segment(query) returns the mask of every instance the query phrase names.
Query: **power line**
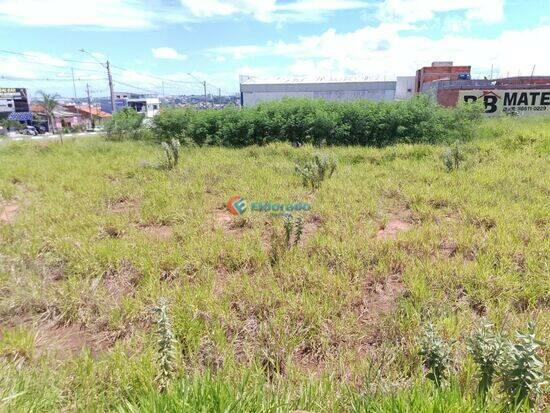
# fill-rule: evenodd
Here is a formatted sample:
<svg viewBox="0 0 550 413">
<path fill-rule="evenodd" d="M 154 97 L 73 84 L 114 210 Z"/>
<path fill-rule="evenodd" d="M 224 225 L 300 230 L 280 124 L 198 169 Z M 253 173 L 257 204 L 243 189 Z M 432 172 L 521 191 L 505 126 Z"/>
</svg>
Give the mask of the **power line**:
<svg viewBox="0 0 550 413">
<path fill-rule="evenodd" d="M 149 74 L 142 72 L 135 72 L 143 76 L 161 81 L 188 86 L 194 84 L 204 87 L 205 84 L 215 90 L 221 90 L 218 86 L 204 80 L 201 80 L 190 72 L 185 72 L 185 74 L 195 80 L 195 82 L 190 81 L 176 80 L 166 77 L 162 77 Z M 44 64 L 48 66 L 61 67 L 67 67 L 67 66 L 53 62 L 44 63 L 44 59 L 33 54 L 0 49 L 0 53 L 19 56 L 23 57 L 26 60 L 39 64 Z M 108 63 L 104 63 L 100 61 L 92 54 L 82 49 L 80 50 L 88 54 L 96 61 L 87 61 L 65 58 L 54 58 L 63 62 L 93 65 L 98 64 L 105 68 L 107 68 Z M 5 77 L 1 77 L 8 80 L 51 81 L 61 81 L 60 79 L 42 78 L 25 79 L 13 77 L 13 79 L 8 79 Z M 103 71 L 86 68 L 77 68 L 76 71 L 100 73 Z M 131 70 L 120 66 L 111 64 L 110 67 L 120 70 L 129 71 Z M 102 79 L 93 79 L 75 78 L 75 81 L 89 81 L 104 80 Z M 140 87 L 130 86 L 138 89 L 147 90 Z M 70 74 L 64 73 L 70 76 Z"/>
<path fill-rule="evenodd" d="M 168 78 L 162 77 L 157 76 L 142 72 L 136 72 L 138 71 L 134 72 L 137 73 L 143 76 L 144 77 L 149 77 L 149 78 L 167 82 L 169 82 L 177 84 L 194 84 L 198 83 L 202 85 L 203 81 L 199 79 L 190 73 L 185 73 L 194 79 L 196 80 L 196 82 L 188 81 L 176 80 Z M 129 71 L 133 71 L 130 69 L 124 68 L 120 66 L 116 65 L 112 65 L 110 66 L 119 70 Z"/>
<path fill-rule="evenodd" d="M 0 53 L 7 54 L 22 56 L 27 58 L 28 59 L 42 59 L 40 58 L 42 57 L 27 53 L 17 52 L 5 50 L 0 50 Z M 59 58 L 56 57 L 55 59 L 63 61 L 72 63 L 91 64 L 95 64 L 94 62 L 77 60 L 73 59 Z M 66 67 L 63 65 L 58 65 L 54 64 L 51 62 L 49 62 L 48 65 L 62 67 Z M 40 62 L 36 62 L 39 63 L 44 63 L 43 60 Z"/>
<path fill-rule="evenodd" d="M 72 78 L 33 78 L 19 77 L 4 75 L 0 75 L 0 78 L 5 80 L 18 81 L 45 81 L 60 82 L 67 81 L 72 82 L 73 80 Z M 75 78 L 74 80 L 77 81 L 94 81 L 105 80 L 102 78 Z"/>
<path fill-rule="evenodd" d="M 130 87 L 135 89 L 144 91 L 155 94 L 158 94 L 158 91 L 148 89 L 130 84 L 123 82 L 117 80 L 117 83 L 122 85 L 125 86 Z"/>
<path fill-rule="evenodd" d="M 175 83 L 176 84 L 192 84 L 196 82 L 176 80 L 164 77 L 157 76 L 141 72 L 136 72 L 143 76 L 162 81 Z M 198 77 L 194 75 L 190 72 L 185 72 L 185 74 L 189 76 L 195 80 L 199 85 L 203 86 L 205 82 L 209 86 L 215 89 L 220 89 L 218 86 L 204 80 L 199 79 Z M 119 70 L 130 71 L 132 70 L 120 66 L 111 64 L 111 67 Z"/>
</svg>

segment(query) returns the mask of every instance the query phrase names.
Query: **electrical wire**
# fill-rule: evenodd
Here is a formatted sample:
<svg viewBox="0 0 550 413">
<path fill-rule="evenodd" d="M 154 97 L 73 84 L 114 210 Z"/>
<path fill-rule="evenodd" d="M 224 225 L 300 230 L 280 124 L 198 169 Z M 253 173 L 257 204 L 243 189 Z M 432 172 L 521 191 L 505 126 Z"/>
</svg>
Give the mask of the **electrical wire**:
<svg viewBox="0 0 550 413">
<path fill-rule="evenodd" d="M 71 82 L 74 80 L 71 78 L 33 78 L 19 77 L 4 75 L 0 75 L 0 79 L 15 81 L 42 81 L 61 82 L 66 81 Z M 76 78 L 75 76 L 74 81 L 96 81 L 105 80 L 102 78 Z"/>
<path fill-rule="evenodd" d="M 213 84 L 200 79 L 196 76 L 189 72 L 184 73 L 196 81 L 195 82 L 178 80 L 157 76 L 141 72 L 135 72 L 143 76 L 162 81 L 187 86 L 194 84 L 213 88 L 217 91 L 225 91 Z M 39 57 L 28 53 L 18 52 L 0 49 L 0 54 L 6 54 L 20 56 L 29 61 L 36 63 L 44 63 Z M 26 80 L 31 81 L 73 81 L 72 77 L 65 79 L 41 78 L 32 78 L 34 79 L 4 76 L 0 76 L 0 78 L 7 80 L 20 81 Z M 105 68 L 105 64 L 101 62 L 96 58 L 91 53 L 84 51 L 92 57 L 96 62 L 73 59 L 61 58 L 55 58 L 64 62 L 97 65 L 98 64 Z M 133 88 L 150 92 L 152 90 L 132 85 L 117 80 L 114 82 Z M 103 71 L 84 68 L 76 68 L 75 71 L 90 72 L 100 73 Z M 87 79 L 74 77 L 74 81 L 97 81 L 106 79 Z M 110 64 L 111 68 L 126 71 L 131 70 L 121 66 Z M 62 67 L 68 66 L 56 64 L 52 62 L 48 62 L 47 66 Z M 165 89 L 170 87 L 165 85 Z M 69 76 L 71 74 L 63 73 Z M 155 91 L 154 93 L 159 93 Z"/>
<path fill-rule="evenodd" d="M 16 55 L 25 57 L 27 60 L 32 59 L 40 59 L 40 56 L 36 56 L 28 53 L 17 52 L 5 50 L 0 50 L 0 53 L 5 54 Z M 56 58 L 57 60 L 61 60 L 67 62 L 73 63 L 88 64 L 97 64 L 94 62 L 88 61 L 84 61 L 72 59 L 60 58 Z M 62 67 L 66 67 L 63 65 L 57 65 L 50 62 L 48 65 Z M 43 61 L 39 62 L 35 62 L 38 63 L 43 63 Z"/>
</svg>

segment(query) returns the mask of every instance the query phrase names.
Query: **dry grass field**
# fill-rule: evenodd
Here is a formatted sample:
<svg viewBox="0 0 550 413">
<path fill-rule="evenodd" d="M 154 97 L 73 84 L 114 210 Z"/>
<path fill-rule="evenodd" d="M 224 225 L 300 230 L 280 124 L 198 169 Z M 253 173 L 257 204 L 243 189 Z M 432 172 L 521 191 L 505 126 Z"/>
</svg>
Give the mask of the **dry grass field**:
<svg viewBox="0 0 550 413">
<path fill-rule="evenodd" d="M 460 146 L 462 161 L 457 169 L 447 172 L 441 157 L 446 145 L 403 144 L 378 148 L 352 147 L 295 148 L 284 143 L 240 148 L 182 147 L 179 165 L 170 171 L 154 167 L 162 153 L 157 145 L 143 142 L 110 142 L 101 137 L 60 143 L 14 143 L 0 146 L 0 411 L 294 411 L 453 412 L 502 411 L 503 400 L 498 383 L 490 390 L 485 406 L 476 398 L 477 368 L 466 349 L 467 337 L 486 319 L 511 337 L 533 320 L 539 340 L 550 337 L 549 217 L 550 213 L 550 121 L 544 120 L 503 119 L 482 122 L 474 139 Z M 303 233 L 296 245 L 281 248 L 276 242 L 285 231 L 282 217 L 250 209 L 235 218 L 225 209 L 226 200 L 238 194 L 248 202 L 309 203 L 312 209 L 302 213 Z M 452 349 L 448 381 L 439 389 L 426 379 L 419 354 L 419 338 L 429 322 Z M 175 338 L 174 376 L 165 394 L 157 391 L 157 335 L 154 308 L 165 298 Z M 294 167 L 318 151 L 337 159 L 336 171 L 315 190 L 304 186 Z M 535 410 L 549 409 L 548 393 L 537 397 Z M 539 354 L 548 366 L 549 354 L 546 348 Z"/>
</svg>

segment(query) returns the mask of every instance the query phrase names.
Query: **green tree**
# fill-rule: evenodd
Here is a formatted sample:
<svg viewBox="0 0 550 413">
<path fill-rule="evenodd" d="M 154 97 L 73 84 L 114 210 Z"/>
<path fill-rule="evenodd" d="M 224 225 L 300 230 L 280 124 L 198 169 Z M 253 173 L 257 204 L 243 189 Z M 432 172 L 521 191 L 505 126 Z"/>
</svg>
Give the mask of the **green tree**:
<svg viewBox="0 0 550 413">
<path fill-rule="evenodd" d="M 38 103 L 41 105 L 47 118 L 48 128 L 51 132 L 55 133 L 55 115 L 54 111 L 58 104 L 59 95 L 55 94 L 48 94 L 43 91 L 38 91 L 37 93 L 39 97 Z M 60 139 L 62 143 L 63 141 L 62 134 L 60 134 Z"/>
<path fill-rule="evenodd" d="M 105 129 L 107 136 L 110 140 L 121 140 L 132 139 L 134 140 L 143 138 L 146 127 L 143 126 L 144 115 L 136 111 L 132 108 L 127 107 L 115 112 L 109 120 L 105 124 Z"/>
</svg>

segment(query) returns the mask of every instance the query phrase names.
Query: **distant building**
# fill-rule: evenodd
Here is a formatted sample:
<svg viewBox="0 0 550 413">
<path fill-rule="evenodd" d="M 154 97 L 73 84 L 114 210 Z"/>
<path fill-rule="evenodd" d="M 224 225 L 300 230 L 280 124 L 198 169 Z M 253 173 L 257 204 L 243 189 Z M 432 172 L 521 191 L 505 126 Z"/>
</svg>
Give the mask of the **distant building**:
<svg viewBox="0 0 550 413">
<path fill-rule="evenodd" d="M 157 96 L 149 94 L 143 94 L 128 92 L 115 92 L 114 95 L 115 110 L 117 111 L 126 107 L 130 107 L 143 114 L 148 118 L 152 118 L 159 112 L 161 103 L 160 99 Z M 102 111 L 106 113 L 112 113 L 111 98 L 103 98 L 98 100 Z"/>
<path fill-rule="evenodd" d="M 411 98 L 415 93 L 415 84 L 416 76 L 397 76 L 396 83 L 395 100 L 405 100 Z"/>
<path fill-rule="evenodd" d="M 159 112 L 160 108 L 160 102 L 159 98 L 154 97 L 146 97 L 142 98 L 137 98 L 127 99 L 127 106 L 134 109 L 139 113 L 144 114 L 146 118 L 153 118 Z"/>
<path fill-rule="evenodd" d="M 94 106 L 82 105 L 68 104 L 63 106 L 67 111 L 75 114 L 81 118 L 83 123 L 89 126 L 95 127 L 102 124 L 106 120 L 113 116 L 109 113 L 103 111 L 100 107 Z"/>
<path fill-rule="evenodd" d="M 389 101 L 394 100 L 396 91 L 396 81 L 368 81 L 364 78 L 356 77 L 350 77 L 337 79 L 321 78 L 310 79 L 296 78 L 285 79 L 281 78 L 269 79 L 259 79 L 254 77 L 240 76 L 241 106 L 253 106 L 265 101 L 279 100 L 285 97 L 300 97 L 341 101 L 365 99 L 376 101 Z"/>
<path fill-rule="evenodd" d="M 70 111 L 62 105 L 58 105 L 54 108 L 53 113 L 55 120 L 55 129 L 64 128 L 72 128 L 86 125 L 86 120 L 82 118 L 79 114 Z M 36 118 L 40 119 L 41 123 L 49 126 L 47 120 L 47 114 L 45 110 L 43 105 L 39 103 L 32 103 L 30 108 L 32 113 L 34 114 Z"/>
<path fill-rule="evenodd" d="M 496 115 L 508 113 L 527 115 L 536 115 L 543 114 L 550 115 L 550 76 L 536 76 L 514 77 L 499 79 L 471 79 L 471 66 L 453 66 L 452 62 L 435 62 L 430 66 L 417 70 L 416 81 L 417 92 L 425 94 L 433 98 L 440 105 L 449 107 L 455 106 L 461 102 L 471 102 L 482 101 L 487 115 Z"/>
<path fill-rule="evenodd" d="M 496 115 L 510 113 L 525 115 L 550 115 L 550 76 L 535 76 L 533 77 L 515 77 L 491 80 L 485 79 L 463 80 L 439 80 L 427 83 L 422 87 L 422 92 L 432 97 L 442 106 L 454 106 L 461 102 L 472 102 L 481 101 L 485 109 L 485 113 L 489 115 Z"/>
<path fill-rule="evenodd" d="M 416 71 L 415 92 L 418 93 L 422 92 L 423 85 L 437 80 L 469 80 L 471 77 L 470 73 L 471 71 L 471 66 L 454 66 L 452 61 L 444 62 L 433 62 L 431 66 L 421 68 Z"/>
<path fill-rule="evenodd" d="M 29 107 L 29 101 L 27 91 L 25 88 L 12 88 L 0 87 L 0 119 L 6 119 L 28 122 L 32 121 L 32 114 Z"/>
</svg>

